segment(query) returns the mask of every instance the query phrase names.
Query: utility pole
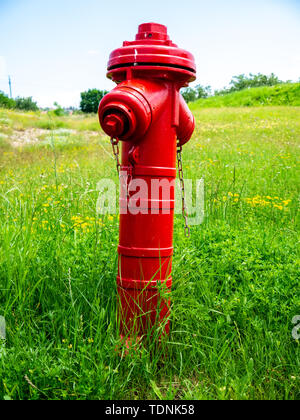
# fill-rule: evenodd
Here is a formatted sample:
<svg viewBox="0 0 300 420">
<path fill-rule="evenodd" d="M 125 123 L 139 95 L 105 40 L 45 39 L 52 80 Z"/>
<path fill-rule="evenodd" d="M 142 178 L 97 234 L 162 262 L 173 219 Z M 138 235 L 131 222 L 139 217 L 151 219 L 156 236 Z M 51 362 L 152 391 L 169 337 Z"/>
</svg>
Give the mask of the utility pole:
<svg viewBox="0 0 300 420">
<path fill-rule="evenodd" d="M 12 100 L 12 93 L 11 82 L 11 78 L 12 77 L 8 76 L 9 82 L 10 97 Z"/>
</svg>

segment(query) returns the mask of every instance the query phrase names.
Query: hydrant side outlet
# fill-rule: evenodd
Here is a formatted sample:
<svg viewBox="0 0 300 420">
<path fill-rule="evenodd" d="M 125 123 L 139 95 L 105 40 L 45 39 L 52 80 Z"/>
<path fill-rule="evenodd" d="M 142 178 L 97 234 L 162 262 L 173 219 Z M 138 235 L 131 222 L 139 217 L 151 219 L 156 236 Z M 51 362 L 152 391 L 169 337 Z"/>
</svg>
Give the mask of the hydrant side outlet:
<svg viewBox="0 0 300 420">
<path fill-rule="evenodd" d="M 122 178 L 126 173 L 126 188 L 121 188 L 120 195 L 119 259 L 117 280 L 119 301 L 119 315 L 121 336 L 131 339 L 134 335 L 140 337 L 153 332 L 154 328 L 160 327 L 160 335 L 169 334 L 170 299 L 173 246 L 173 232 L 177 142 L 180 147 L 190 140 L 194 130 L 195 121 L 179 90 L 197 77 L 194 59 L 191 53 L 179 48 L 170 40 L 165 26 L 154 23 L 141 24 L 134 42 L 125 41 L 122 47 L 112 52 L 109 59 L 107 76 L 117 83 L 116 87 L 101 100 L 99 107 L 99 120 L 104 132 L 116 141 L 122 140 L 122 157 L 121 164 Z M 130 211 L 136 190 L 131 186 L 138 180 L 142 180 L 152 194 L 140 200 L 139 212 Z M 167 197 L 162 196 L 159 189 L 156 195 L 152 191 L 154 182 L 160 183 L 169 182 L 169 193 Z"/>
</svg>

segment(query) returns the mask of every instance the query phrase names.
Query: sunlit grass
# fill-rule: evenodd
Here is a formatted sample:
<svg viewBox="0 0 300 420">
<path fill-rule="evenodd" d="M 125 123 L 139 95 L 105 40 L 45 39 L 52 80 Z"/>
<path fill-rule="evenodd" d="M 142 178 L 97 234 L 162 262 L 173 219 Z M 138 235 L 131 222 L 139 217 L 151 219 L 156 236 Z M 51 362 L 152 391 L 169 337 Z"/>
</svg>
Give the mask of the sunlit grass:
<svg viewBox="0 0 300 420">
<path fill-rule="evenodd" d="M 291 107 L 195 110 L 197 125 L 193 139 L 185 146 L 183 155 L 185 178 L 204 178 L 206 190 L 206 216 L 203 224 L 192 228 L 191 239 L 185 239 L 182 218 L 176 216 L 174 238 L 175 247 L 170 337 L 157 347 L 157 339 L 148 339 L 139 351 L 133 350 L 128 357 L 116 350 L 120 345 L 116 316 L 116 289 L 118 216 L 99 217 L 96 212 L 97 183 L 102 177 L 118 180 L 109 140 L 99 129 L 96 116 L 49 117 L 42 114 L 26 114 L 0 109 L 0 315 L 6 316 L 7 340 L 4 351 L 0 350 L 0 398 L 105 398 L 148 398 L 295 399 L 300 397 L 300 362 L 299 343 L 292 339 L 292 317 L 300 314 L 298 231 L 300 109 Z M 37 137 L 33 143 L 10 145 L 15 136 L 32 130 Z"/>
<path fill-rule="evenodd" d="M 250 107 L 257 106 L 255 107 L 264 106 L 278 106 L 282 105 L 295 106 L 300 106 L 300 83 L 286 83 L 273 86 L 264 86 L 246 89 L 228 94 L 215 96 L 197 100 L 196 102 L 191 104 L 191 109 L 196 109 L 199 107 Z"/>
</svg>

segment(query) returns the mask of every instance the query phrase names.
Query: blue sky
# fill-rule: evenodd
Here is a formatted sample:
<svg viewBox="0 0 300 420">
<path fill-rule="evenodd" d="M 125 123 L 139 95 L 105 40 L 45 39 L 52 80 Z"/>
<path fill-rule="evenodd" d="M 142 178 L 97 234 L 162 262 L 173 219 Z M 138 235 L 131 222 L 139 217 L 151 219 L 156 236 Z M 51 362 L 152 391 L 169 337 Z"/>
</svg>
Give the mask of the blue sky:
<svg viewBox="0 0 300 420">
<path fill-rule="evenodd" d="M 282 79 L 299 80 L 300 73 L 300 0 L 188 0 L 152 0 L 148 2 L 141 0 L 84 0 L 0 0 L 0 90 L 8 93 L 8 73 L 12 79 L 13 96 L 33 96 L 40 106 L 52 106 L 55 100 L 64 106 L 79 106 L 80 92 L 92 87 L 109 89 L 113 88 L 113 83 L 106 79 L 106 66 L 109 54 L 114 49 L 121 46 L 123 40 L 133 40 L 139 24 L 151 21 L 167 25 L 171 39 L 181 47 L 186 48 L 194 54 L 197 63 L 198 75 L 197 83 L 210 85 L 214 88 L 221 88 L 229 83 L 232 75 L 261 72 L 267 74 L 273 72 Z"/>
</svg>

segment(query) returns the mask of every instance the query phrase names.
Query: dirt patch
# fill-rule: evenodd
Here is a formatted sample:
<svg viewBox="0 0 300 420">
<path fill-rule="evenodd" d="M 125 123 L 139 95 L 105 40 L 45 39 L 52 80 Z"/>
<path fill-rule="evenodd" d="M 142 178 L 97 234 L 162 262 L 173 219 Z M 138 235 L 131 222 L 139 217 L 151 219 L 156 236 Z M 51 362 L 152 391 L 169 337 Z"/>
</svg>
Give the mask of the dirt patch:
<svg viewBox="0 0 300 420">
<path fill-rule="evenodd" d="M 10 137 L 10 142 L 11 146 L 16 147 L 20 147 L 32 144 L 38 143 L 45 134 L 47 134 L 47 130 L 32 128 L 28 129 L 24 130 L 26 131 L 14 131 L 14 132 Z"/>
<path fill-rule="evenodd" d="M 56 141 L 59 139 L 65 139 L 66 141 L 70 138 L 75 135 L 79 135 L 86 139 L 98 137 L 100 133 L 97 131 L 79 131 L 71 129 L 63 129 L 63 128 L 51 131 L 46 129 L 34 128 L 27 128 L 26 130 L 20 131 L 15 130 L 11 135 L 7 136 L 11 146 L 17 148 L 44 142 L 53 136 Z"/>
</svg>

